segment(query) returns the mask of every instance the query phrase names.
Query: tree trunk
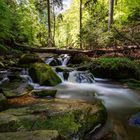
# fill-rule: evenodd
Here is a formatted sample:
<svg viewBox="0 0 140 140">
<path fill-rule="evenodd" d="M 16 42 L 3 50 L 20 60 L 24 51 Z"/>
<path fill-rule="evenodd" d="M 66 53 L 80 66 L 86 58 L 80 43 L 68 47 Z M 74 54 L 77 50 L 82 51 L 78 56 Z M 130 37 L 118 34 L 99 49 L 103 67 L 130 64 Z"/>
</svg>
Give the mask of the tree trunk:
<svg viewBox="0 0 140 140">
<path fill-rule="evenodd" d="M 53 43 L 55 47 L 55 37 L 56 25 L 56 19 L 54 5 L 53 8 L 53 23 L 54 21 L 53 26 Z"/>
<path fill-rule="evenodd" d="M 113 23 L 113 18 L 114 4 L 114 0 L 110 0 L 109 7 L 109 12 L 108 25 L 108 29 L 110 32 L 111 27 Z"/>
<path fill-rule="evenodd" d="M 80 5 L 79 9 L 80 17 L 80 49 L 82 49 L 82 0 L 80 0 Z"/>
<path fill-rule="evenodd" d="M 52 39 L 51 30 L 51 26 L 50 13 L 50 0 L 47 0 L 47 4 L 48 16 L 48 47 L 52 47 Z"/>
</svg>

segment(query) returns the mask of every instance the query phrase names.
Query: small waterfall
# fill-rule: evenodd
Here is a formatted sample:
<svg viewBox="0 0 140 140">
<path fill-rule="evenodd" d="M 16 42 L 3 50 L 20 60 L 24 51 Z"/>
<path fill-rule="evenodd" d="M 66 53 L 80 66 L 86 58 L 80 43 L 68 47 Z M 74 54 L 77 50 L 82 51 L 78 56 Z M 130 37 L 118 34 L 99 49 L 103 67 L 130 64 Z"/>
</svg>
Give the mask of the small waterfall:
<svg viewBox="0 0 140 140">
<path fill-rule="evenodd" d="M 70 56 L 68 54 L 64 54 L 62 58 L 62 66 L 66 66 L 69 60 L 70 60 Z"/>
<path fill-rule="evenodd" d="M 76 83 L 74 82 L 79 83 L 94 83 L 95 82 L 94 77 L 91 73 L 84 71 L 74 71 L 72 72 L 71 72 L 69 76 L 68 81 L 72 82 Z"/>
<path fill-rule="evenodd" d="M 49 57 L 45 62 L 46 64 L 51 65 L 51 63 L 54 63 L 54 66 L 56 64 L 57 65 L 66 66 L 70 58 L 71 57 L 67 54 L 63 54 L 58 57 L 59 58 Z"/>
<path fill-rule="evenodd" d="M 44 62 L 49 65 L 52 61 L 57 61 L 52 57 L 51 57 L 47 58 L 48 59 Z"/>
<path fill-rule="evenodd" d="M 40 86 L 40 84 L 36 83 L 35 84 L 29 74 L 27 69 L 23 69 L 21 72 L 20 77 L 24 79 L 22 80 L 26 80 L 24 81 L 26 82 L 30 85 L 36 90 L 41 90 L 48 89 L 52 89 L 52 87 L 44 86 Z"/>
<path fill-rule="evenodd" d="M 0 76 L 1 80 L 0 81 L 0 85 L 4 83 L 9 81 L 9 78 L 7 77 L 8 71 L 0 71 Z"/>
<path fill-rule="evenodd" d="M 33 81 L 31 77 L 30 77 L 27 69 L 23 69 L 21 72 L 20 77 L 24 79 L 22 80 L 26 80 L 24 81 L 26 82 L 30 85 L 34 87 L 32 88 L 35 88 L 39 86 L 39 84 L 35 83 L 33 83 Z"/>
</svg>

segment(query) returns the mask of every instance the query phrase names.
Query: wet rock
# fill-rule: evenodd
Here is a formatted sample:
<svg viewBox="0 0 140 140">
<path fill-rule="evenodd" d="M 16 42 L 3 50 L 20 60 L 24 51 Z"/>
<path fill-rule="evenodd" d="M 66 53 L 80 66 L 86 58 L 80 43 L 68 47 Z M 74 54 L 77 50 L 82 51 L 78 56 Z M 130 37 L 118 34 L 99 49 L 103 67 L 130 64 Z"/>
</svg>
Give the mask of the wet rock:
<svg viewBox="0 0 140 140">
<path fill-rule="evenodd" d="M 22 55 L 18 62 L 19 65 L 25 65 L 37 62 L 44 62 L 37 56 L 39 55 L 31 54 L 26 54 Z"/>
<path fill-rule="evenodd" d="M 75 69 L 67 67 L 59 66 L 57 67 L 56 68 L 56 72 L 70 72 L 74 70 Z"/>
<path fill-rule="evenodd" d="M 116 136 L 115 132 L 111 131 L 112 132 L 109 132 L 102 137 L 103 138 L 95 139 L 96 140 L 117 140 L 117 134 Z"/>
<path fill-rule="evenodd" d="M 55 97 L 57 90 L 33 90 L 31 93 L 32 96 L 40 98 L 44 98 L 47 97 L 45 98 L 49 97 L 47 98 L 54 97 Z"/>
<path fill-rule="evenodd" d="M 48 64 L 51 66 L 56 66 L 61 65 L 61 63 L 57 58 L 53 58 L 53 60 Z"/>
<path fill-rule="evenodd" d="M 7 100 L 5 96 L 3 94 L 1 90 L 0 92 L 0 111 L 5 109 L 7 106 Z"/>
<path fill-rule="evenodd" d="M 29 73 L 32 78 L 34 82 L 39 83 L 41 85 L 54 86 L 62 82 L 61 81 L 61 80 L 57 75 L 52 69 L 49 65 L 42 63 L 35 63 L 34 65 L 33 63 L 29 69 Z"/>
<path fill-rule="evenodd" d="M 15 140 L 13 139 L 18 140 L 16 139 L 25 140 L 62 140 L 58 132 L 59 131 L 53 130 L 37 130 L 35 131 L 18 132 L 12 132 L 4 133 L 0 133 L 0 140 Z"/>
<path fill-rule="evenodd" d="M 8 98 L 12 98 L 21 96 L 27 94 L 29 92 L 29 88 L 27 87 L 29 87 L 27 83 L 20 81 L 13 81 L 15 82 L 10 82 L 3 85 L 2 87 L 4 96 L 6 96 Z"/>
<path fill-rule="evenodd" d="M 138 127 L 140 128 L 140 112 L 136 113 L 135 115 L 131 115 L 133 116 L 129 119 L 129 124 L 133 126 Z"/>
<path fill-rule="evenodd" d="M 79 64 L 87 62 L 90 62 L 91 60 L 87 55 L 80 53 L 76 53 L 78 54 L 73 54 L 69 61 L 70 64 Z"/>
<path fill-rule="evenodd" d="M 99 124 L 101 124 L 105 123 L 106 119 L 106 111 L 104 107 L 100 102 L 96 102 L 93 104 L 86 103 L 82 101 L 71 100 L 71 101 L 67 100 L 57 99 L 48 101 L 40 99 L 42 101 L 39 103 L 35 104 L 32 106 L 25 106 L 27 107 L 9 109 L 0 113 L 0 132 L 5 132 L 19 131 L 47 130 L 56 130 L 62 135 L 69 139 L 71 139 L 73 136 L 78 134 L 78 138 L 83 138 L 85 133 L 89 132 L 90 131 L 96 126 Z"/>
</svg>

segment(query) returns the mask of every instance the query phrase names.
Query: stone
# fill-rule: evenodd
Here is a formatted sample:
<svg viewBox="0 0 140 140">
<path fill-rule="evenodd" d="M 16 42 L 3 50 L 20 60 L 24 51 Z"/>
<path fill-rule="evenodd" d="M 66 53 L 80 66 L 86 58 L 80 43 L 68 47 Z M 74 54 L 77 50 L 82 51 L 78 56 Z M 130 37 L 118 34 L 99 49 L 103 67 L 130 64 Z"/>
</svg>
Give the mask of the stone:
<svg viewBox="0 0 140 140">
<path fill-rule="evenodd" d="M 37 131 L 32 131 L 18 132 L 14 132 L 0 133 L 0 140 L 19 140 L 17 139 L 24 140 L 61 140 L 61 138 L 58 132 L 59 131 L 53 130 L 35 130 Z"/>
<path fill-rule="evenodd" d="M 5 96 L 4 97 L 3 93 L 0 92 L 0 111 L 5 109 L 7 106 L 7 100 Z"/>
<path fill-rule="evenodd" d="M 80 53 L 76 53 L 78 54 L 73 54 L 69 61 L 70 64 L 79 64 L 87 62 L 89 63 L 91 60 L 87 55 Z"/>
<path fill-rule="evenodd" d="M 24 82 L 20 81 L 15 81 L 7 83 L 2 86 L 4 96 L 6 96 L 8 98 L 12 98 L 22 96 L 28 93 L 30 89 L 30 85 L 29 87 L 28 84 Z"/>
<path fill-rule="evenodd" d="M 41 85 L 54 86 L 62 82 L 58 75 L 52 70 L 52 69 L 49 65 L 42 63 L 35 63 L 34 65 L 33 63 L 29 69 L 29 73 L 35 83 L 39 83 Z"/>
<path fill-rule="evenodd" d="M 32 96 L 40 98 L 51 97 L 55 97 L 57 90 L 33 90 L 31 93 Z"/>
<path fill-rule="evenodd" d="M 131 116 L 131 118 L 129 120 L 129 124 L 136 127 L 140 128 L 140 112 L 137 113 Z"/>
<path fill-rule="evenodd" d="M 37 62 L 43 62 L 41 58 L 38 57 L 38 55 L 32 54 L 25 54 L 23 55 L 22 55 L 18 62 L 19 65 L 24 65 L 25 63 L 25 65 Z"/>
<path fill-rule="evenodd" d="M 59 134 L 67 138 L 67 139 L 71 139 L 74 135 L 78 136 L 80 139 L 84 138 L 84 134 L 89 132 L 94 129 L 97 125 L 101 125 L 105 123 L 107 116 L 106 110 L 105 109 L 101 102 L 97 101 L 92 104 L 84 102 L 85 101 L 75 100 L 68 100 L 56 99 L 48 101 L 44 99 L 37 99 L 41 101 L 31 106 L 26 105 L 26 107 L 13 108 L 0 112 L 0 132 L 7 132 L 26 131 L 47 130 L 56 130 L 60 133 Z"/>
</svg>

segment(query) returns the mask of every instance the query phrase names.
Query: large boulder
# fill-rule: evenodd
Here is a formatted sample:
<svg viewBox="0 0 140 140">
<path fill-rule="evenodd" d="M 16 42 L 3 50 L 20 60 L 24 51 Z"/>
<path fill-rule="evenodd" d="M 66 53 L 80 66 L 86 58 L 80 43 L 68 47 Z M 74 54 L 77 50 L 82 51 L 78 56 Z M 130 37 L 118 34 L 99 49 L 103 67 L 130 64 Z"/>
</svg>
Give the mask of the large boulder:
<svg viewBox="0 0 140 140">
<path fill-rule="evenodd" d="M 4 96 L 8 98 L 12 98 L 22 96 L 28 93 L 29 93 L 29 92 L 31 89 L 31 87 L 26 83 L 22 81 L 12 81 L 14 82 L 9 82 L 2 85 L 3 92 Z"/>
<path fill-rule="evenodd" d="M 72 101 L 67 100 L 57 99 L 48 101 L 40 99 L 37 99 L 42 101 L 31 106 L 22 107 L 10 109 L 6 110 L 7 111 L 0 112 L 0 132 L 13 132 L 20 131 L 24 132 L 25 131 L 46 130 L 57 130 L 60 134 L 68 139 L 70 139 L 74 137 L 74 136 L 78 136 L 80 139 L 84 139 L 85 134 L 89 134 L 92 133 L 93 129 L 94 129 L 100 126 L 105 123 L 106 119 L 106 111 L 104 107 L 101 103 L 97 101 L 92 104 L 87 103 L 83 101 L 71 100 Z"/>
<path fill-rule="evenodd" d="M 18 62 L 19 65 L 25 65 L 37 62 L 43 62 L 43 60 L 42 59 L 37 56 L 39 55 L 33 54 L 26 54 L 22 55 Z"/>
<path fill-rule="evenodd" d="M 61 138 L 58 132 L 59 131 L 53 130 L 37 130 L 35 131 L 18 132 L 14 132 L 0 133 L 0 140 L 19 140 L 17 139 L 24 140 L 61 140 Z"/>
<path fill-rule="evenodd" d="M 49 65 L 42 63 L 35 63 L 34 65 L 33 63 L 29 69 L 29 73 L 32 78 L 34 82 L 39 83 L 41 85 L 54 86 L 62 82 L 61 81 L 61 80 L 57 75 L 52 69 Z"/>
<path fill-rule="evenodd" d="M 91 60 L 87 55 L 80 53 L 76 53 L 72 55 L 69 61 L 69 64 L 80 64 L 83 63 L 81 64 L 86 63 L 91 61 Z"/>
<path fill-rule="evenodd" d="M 47 98 L 55 97 L 57 90 L 32 90 L 32 92 L 30 94 L 34 97 L 40 98 L 44 98 L 49 97 Z"/>
<path fill-rule="evenodd" d="M 115 58 L 103 58 L 93 59 L 91 65 L 89 66 L 89 70 L 97 77 L 107 78 L 120 80 L 121 79 L 133 78 L 139 80 L 140 80 L 140 68 L 138 64 L 134 61 L 131 60 L 127 58 L 121 58 L 117 57 Z"/>
</svg>

